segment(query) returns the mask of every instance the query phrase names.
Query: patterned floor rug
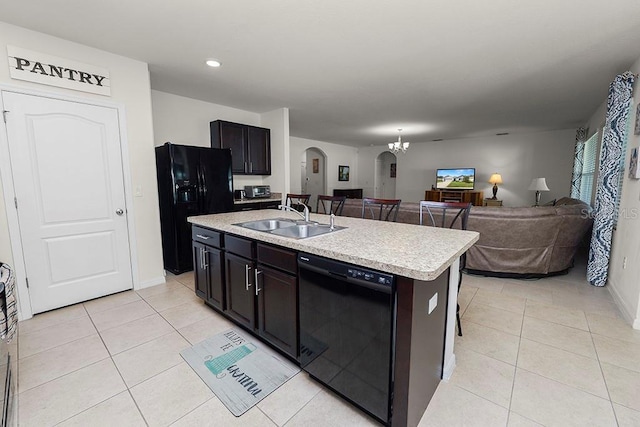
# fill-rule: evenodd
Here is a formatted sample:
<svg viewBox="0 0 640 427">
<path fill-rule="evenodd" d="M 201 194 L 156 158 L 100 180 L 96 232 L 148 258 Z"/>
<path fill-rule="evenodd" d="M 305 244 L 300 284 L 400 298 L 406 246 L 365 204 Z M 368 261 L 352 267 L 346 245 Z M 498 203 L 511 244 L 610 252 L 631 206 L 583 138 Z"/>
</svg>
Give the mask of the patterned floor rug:
<svg viewBox="0 0 640 427">
<path fill-rule="evenodd" d="M 235 329 L 231 329 L 211 337 L 180 352 L 183 358 L 231 412 L 236 416 L 240 416 L 300 371 L 294 364 L 281 357 L 254 338 L 247 339 L 245 333 Z"/>
</svg>

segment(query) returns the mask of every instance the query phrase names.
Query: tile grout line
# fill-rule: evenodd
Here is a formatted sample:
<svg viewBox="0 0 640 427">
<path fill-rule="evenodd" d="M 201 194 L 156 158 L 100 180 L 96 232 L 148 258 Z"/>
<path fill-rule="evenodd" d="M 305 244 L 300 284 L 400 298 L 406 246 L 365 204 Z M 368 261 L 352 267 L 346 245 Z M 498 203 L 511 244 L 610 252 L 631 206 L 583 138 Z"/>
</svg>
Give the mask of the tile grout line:
<svg viewBox="0 0 640 427">
<path fill-rule="evenodd" d="M 509 424 L 509 418 L 510 420 L 512 410 L 511 409 L 513 402 L 513 398 L 516 378 L 518 370 L 518 362 L 520 354 L 520 350 L 522 341 L 522 335 L 524 324 L 525 317 L 526 313 L 526 304 L 529 298 L 525 298 L 525 307 L 523 311 L 522 318 L 520 326 L 520 332 L 518 342 L 518 348 L 516 354 L 515 364 L 514 369 L 514 374 L 513 381 L 511 387 L 511 391 L 509 400 L 509 404 L 507 416 L 507 427 Z"/>
<path fill-rule="evenodd" d="M 200 408 L 209 402 L 213 399 L 217 399 L 217 397 L 214 393 L 212 397 L 208 399 L 204 402 L 197 406 L 193 409 L 189 411 L 170 423 L 169 426 L 171 426 L 178 422 L 187 416 Z"/>
<path fill-rule="evenodd" d="M 297 411 L 281 426 L 259 407 L 259 403 L 253 406 L 266 417 L 270 421 L 275 425 L 279 427 L 282 427 L 288 423 L 292 419 L 305 407 L 316 397 L 325 389 L 321 387 L 318 392 L 312 396 L 312 398 L 307 402 Z M 211 398 L 205 402 L 186 414 L 185 414 L 177 420 L 174 423 L 190 414 L 211 400 Z M 174 327 L 177 333 L 182 337 L 190 344 L 192 343 L 178 330 Z M 191 288 L 181 282 L 177 282 L 184 285 L 188 290 L 193 291 Z M 215 310 L 211 309 L 216 316 L 222 316 L 219 314 Z M 215 394 L 212 398 L 219 399 Z M 164 318 L 160 312 L 157 313 Z M 197 321 L 192 323 L 197 323 Z M 190 325 L 185 325 L 188 326 Z"/>
<path fill-rule="evenodd" d="M 616 412 L 609 388 L 610 388 L 602 366 L 602 360 L 601 362 L 600 357 L 593 335 L 595 334 L 591 330 L 591 325 L 587 317 L 587 322 L 589 329 L 590 338 L 596 354 L 596 359 L 598 362 L 598 366 L 604 382 L 609 402 L 617 425 L 619 424 L 618 416 Z"/>
<path fill-rule="evenodd" d="M 18 397 L 23 394 L 38 387 L 48 384 L 56 380 L 58 380 L 86 368 L 93 366 L 106 360 L 111 358 L 108 356 L 104 358 L 89 364 L 83 367 L 63 375 L 54 379 L 52 379 L 30 389 L 20 393 L 18 393 Z M 68 420 L 108 400 L 119 394 L 124 392 L 125 390 L 119 392 L 87 408 L 86 408 L 79 412 L 74 414 L 67 418 L 57 423 L 56 425 Z M 19 397 L 17 401 L 20 401 Z M 124 385 L 126 386 L 126 382 Z M 18 422 L 18 426 L 20 425 Z"/>
<path fill-rule="evenodd" d="M 213 392 L 213 396 L 207 400 L 178 418 L 176 420 L 172 421 L 170 425 L 172 425 L 184 418 L 209 402 L 213 399 L 219 399 Z M 189 345 L 193 345 L 172 323 L 162 315 L 162 313 L 152 306 L 152 307 L 160 317 L 168 323 L 178 335 L 184 339 Z M 175 365 L 170 368 L 154 375 L 151 377 L 146 379 L 138 384 L 141 384 L 173 368 L 179 365 Z M 187 286 L 178 281 L 177 282 L 186 287 Z M 145 298 L 142 295 L 141 298 Z M 185 305 L 189 303 L 184 303 Z M 185 326 L 192 325 L 190 324 Z M 197 322 L 192 323 L 198 323 Z M 159 295 L 161 294 L 156 294 Z M 135 403 L 135 398 L 134 401 Z M 136 404 L 137 406 L 137 401 Z"/>
<path fill-rule="evenodd" d="M 102 343 L 107 351 L 113 365 L 121 379 L 121 380 L 125 387 L 127 392 L 132 400 L 135 406 L 146 425 L 149 426 L 149 425 L 137 402 L 133 396 L 129 387 L 115 361 L 111 352 L 104 341 L 99 331 L 98 330 L 98 334 Z M 89 316 L 92 322 L 93 324 L 93 319 Z M 97 329 L 94 323 L 94 327 Z"/>
<path fill-rule="evenodd" d="M 83 305 L 83 309 L 87 312 L 87 316 L 94 328 L 96 333 L 104 347 L 107 352 L 107 356 L 104 358 L 99 360 L 55 378 L 38 385 L 18 394 L 19 395 L 23 393 L 41 386 L 68 375 L 79 371 L 88 367 L 104 361 L 105 360 L 110 359 L 119 375 L 125 387 L 127 392 L 131 398 L 134 403 L 144 422 L 149 425 L 147 421 L 139 407 L 137 402 L 131 393 L 131 389 L 128 385 L 113 358 L 115 356 L 131 349 L 138 347 L 147 343 L 154 340 L 147 341 L 139 344 L 135 346 L 118 353 L 112 354 L 105 342 L 101 334 L 98 330 L 93 319 L 91 315 Z M 82 413 L 87 411 L 92 408 L 112 398 L 125 391 L 125 390 L 120 392 L 79 412 L 60 422 L 61 423 L 70 419 Z M 49 351 L 67 344 L 81 340 L 93 336 L 88 334 L 87 336 L 79 338 L 49 349 L 47 349 L 29 356 L 27 358 L 41 353 L 45 351 Z M 127 305 L 139 301 L 131 301 L 112 308 L 94 313 L 94 314 L 101 313 Z M 124 323 L 123 325 L 142 319 L 153 316 L 154 314 L 150 315 Z M 155 312 L 155 314 L 161 314 L 153 307 L 147 303 Z M 53 326 L 57 326 L 67 322 L 62 322 Z M 169 334 L 169 333 L 153 339 L 160 338 Z M 85 316 L 82 316 L 72 320 L 76 320 L 81 318 Z M 114 328 L 110 328 L 103 331 L 102 332 L 107 331 Z M 174 365 L 166 370 L 178 366 Z M 174 325 L 170 325 L 173 329 L 177 332 L 173 326 Z M 142 297 L 140 300 L 146 302 Z M 159 374 L 157 374 L 152 377 L 154 377 Z M 165 321 L 167 320 L 163 318 Z"/>
<path fill-rule="evenodd" d="M 89 316 L 93 322 L 94 326 L 99 333 L 113 329 L 133 322 L 150 316 L 153 314 L 148 315 L 133 319 L 120 324 L 115 325 L 102 330 L 98 329 L 92 316 L 90 314 Z M 109 311 L 120 309 L 129 305 L 141 302 L 144 302 L 149 308 L 154 309 L 149 303 L 142 299 L 142 300 L 129 302 L 113 308 L 95 313 L 96 314 L 100 314 L 105 313 Z"/>
<path fill-rule="evenodd" d="M 507 422 L 504 426 L 508 426 L 508 422 L 510 409 L 502 406 L 473 391 L 467 389 L 456 384 L 451 384 L 451 385 L 471 394 L 481 399 L 494 405 L 498 406 L 507 410 Z M 471 351 L 473 352 L 500 362 L 510 365 L 514 367 L 514 380 L 515 378 L 515 372 L 516 366 L 502 360 L 497 359 L 493 357 L 476 351 L 472 349 L 468 349 L 467 351 Z M 516 336 L 514 335 L 488 326 L 482 325 L 472 321 L 467 322 L 486 327 L 512 336 Z M 472 304 L 480 288 L 476 288 L 476 291 L 473 296 L 470 300 L 467 308 Z M 511 403 L 511 396 L 509 402 L 509 408 Z M 481 303 L 475 303 L 479 304 L 485 305 Z M 513 388 L 513 382 L 512 384 L 512 390 Z M 462 322 L 462 316 L 461 319 Z"/>
</svg>

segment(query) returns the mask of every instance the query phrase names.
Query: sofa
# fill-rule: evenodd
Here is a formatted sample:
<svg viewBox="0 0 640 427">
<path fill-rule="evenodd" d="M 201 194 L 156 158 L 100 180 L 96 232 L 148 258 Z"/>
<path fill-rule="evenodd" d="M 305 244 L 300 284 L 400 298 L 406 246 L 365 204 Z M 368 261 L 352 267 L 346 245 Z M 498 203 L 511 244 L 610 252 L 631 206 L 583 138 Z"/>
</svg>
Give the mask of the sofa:
<svg viewBox="0 0 640 427">
<path fill-rule="evenodd" d="M 589 206 L 578 200 L 569 198 L 562 198 L 548 206 L 530 207 L 471 207 L 467 229 L 481 233 L 478 242 L 467 252 L 465 269 L 469 272 L 491 276 L 508 277 L 540 277 L 565 273 L 572 267 L 574 257 L 579 247 L 590 234 L 592 223 Z M 419 225 L 419 202 L 402 202 L 397 217 L 397 222 Z M 341 215 L 353 217 L 361 217 L 362 207 L 362 199 L 347 199 Z"/>
</svg>

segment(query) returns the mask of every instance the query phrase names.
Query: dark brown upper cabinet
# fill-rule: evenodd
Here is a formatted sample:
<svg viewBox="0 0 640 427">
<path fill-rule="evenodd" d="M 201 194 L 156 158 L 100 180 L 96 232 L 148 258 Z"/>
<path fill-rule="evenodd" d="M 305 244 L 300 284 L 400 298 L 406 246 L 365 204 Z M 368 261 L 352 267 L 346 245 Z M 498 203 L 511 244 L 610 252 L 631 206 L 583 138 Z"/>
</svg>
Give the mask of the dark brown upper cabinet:
<svg viewBox="0 0 640 427">
<path fill-rule="evenodd" d="M 219 120 L 210 122 L 211 146 L 214 148 L 230 148 L 232 156 L 232 171 L 235 174 L 250 175 L 271 175 L 270 138 L 270 130 L 268 129 L 225 121 Z"/>
</svg>

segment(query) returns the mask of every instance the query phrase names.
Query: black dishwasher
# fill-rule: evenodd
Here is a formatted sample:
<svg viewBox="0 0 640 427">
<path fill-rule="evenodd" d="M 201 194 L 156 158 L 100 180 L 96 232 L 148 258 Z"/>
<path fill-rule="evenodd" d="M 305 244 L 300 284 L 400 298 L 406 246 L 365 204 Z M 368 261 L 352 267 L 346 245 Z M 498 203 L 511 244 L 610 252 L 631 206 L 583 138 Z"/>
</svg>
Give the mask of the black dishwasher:
<svg viewBox="0 0 640 427">
<path fill-rule="evenodd" d="M 302 368 L 311 376 L 387 425 L 391 419 L 392 403 L 395 326 L 395 279 L 392 275 L 308 254 L 298 254 L 299 275 L 300 359 Z"/>
</svg>

